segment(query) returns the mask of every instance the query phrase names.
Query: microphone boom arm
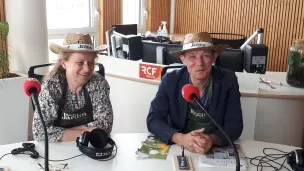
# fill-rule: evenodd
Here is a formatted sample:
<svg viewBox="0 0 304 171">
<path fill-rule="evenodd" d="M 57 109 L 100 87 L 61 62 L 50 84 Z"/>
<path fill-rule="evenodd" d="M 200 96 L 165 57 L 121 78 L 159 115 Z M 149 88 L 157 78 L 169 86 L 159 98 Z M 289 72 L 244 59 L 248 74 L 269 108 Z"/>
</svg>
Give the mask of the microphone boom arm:
<svg viewBox="0 0 304 171">
<path fill-rule="evenodd" d="M 240 162 L 238 153 L 235 145 L 228 136 L 223 130 L 214 120 L 205 109 L 201 104 L 199 100 L 194 93 L 191 97 L 195 102 L 205 113 L 210 119 L 218 128 L 224 135 L 226 139 L 227 139 L 229 143 L 232 147 L 234 151 L 236 158 L 235 156 L 236 160 L 236 171 L 240 171 Z"/>
<path fill-rule="evenodd" d="M 42 125 L 44 132 L 45 149 L 45 171 L 49 171 L 49 166 L 48 159 L 49 161 L 48 155 L 49 157 L 48 152 L 48 140 L 47 129 L 41 113 L 41 111 L 38 100 L 38 95 L 37 97 L 36 91 L 34 91 L 31 97 L 36 110 L 38 110 L 38 114 L 42 123 Z"/>
</svg>

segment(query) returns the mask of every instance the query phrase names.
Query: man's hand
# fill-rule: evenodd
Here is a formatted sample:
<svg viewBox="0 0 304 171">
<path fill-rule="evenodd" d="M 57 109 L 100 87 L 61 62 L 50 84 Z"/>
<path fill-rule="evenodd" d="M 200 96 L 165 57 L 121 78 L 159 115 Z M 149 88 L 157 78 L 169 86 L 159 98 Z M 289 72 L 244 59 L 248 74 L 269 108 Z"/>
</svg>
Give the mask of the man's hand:
<svg viewBox="0 0 304 171">
<path fill-rule="evenodd" d="M 184 148 L 190 151 L 190 152 L 204 154 L 207 152 L 205 148 L 201 147 L 197 144 L 195 140 L 195 136 L 192 136 L 191 133 L 186 134 L 176 133 L 171 137 L 171 141 L 172 141 L 179 145 L 184 146 Z"/>
<path fill-rule="evenodd" d="M 209 151 L 212 146 L 219 143 L 219 139 L 216 135 L 210 134 L 212 135 L 208 135 L 204 133 L 204 128 L 196 130 L 195 130 L 187 134 L 176 133 L 171 137 L 171 141 L 179 145 L 183 145 L 189 151 L 194 153 L 205 154 Z"/>
<path fill-rule="evenodd" d="M 200 152 L 198 153 L 202 154 L 206 154 L 209 151 L 213 144 L 213 139 L 208 135 L 203 133 L 205 129 L 203 128 L 201 129 L 195 130 L 191 132 L 190 133 L 193 138 L 195 142 L 199 147 L 204 149 L 202 153 Z"/>
</svg>

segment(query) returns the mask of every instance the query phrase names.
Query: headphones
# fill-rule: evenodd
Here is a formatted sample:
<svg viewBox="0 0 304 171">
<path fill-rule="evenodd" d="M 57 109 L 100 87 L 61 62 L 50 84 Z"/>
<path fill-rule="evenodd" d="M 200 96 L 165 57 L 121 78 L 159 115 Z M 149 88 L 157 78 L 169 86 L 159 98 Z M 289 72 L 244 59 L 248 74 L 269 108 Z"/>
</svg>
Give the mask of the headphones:
<svg viewBox="0 0 304 171">
<path fill-rule="evenodd" d="M 39 154 L 35 149 L 35 144 L 31 143 L 24 143 L 22 144 L 23 148 L 17 148 L 12 150 L 11 153 L 11 154 L 15 155 L 20 154 L 25 154 L 27 152 L 31 153 L 29 154 L 31 158 L 35 159 L 39 158 Z"/>
<path fill-rule="evenodd" d="M 117 147 L 115 142 L 108 135 L 103 129 L 96 128 L 90 132 L 86 131 L 79 137 L 77 137 L 76 142 L 77 146 L 81 152 L 92 159 L 104 161 L 113 159 L 116 155 L 117 151 Z M 115 151 L 115 154 L 111 157 L 113 151 Z M 94 147 L 89 147 L 89 143 L 93 146 Z M 109 145 L 109 146 L 106 145 L 110 144 Z"/>
<path fill-rule="evenodd" d="M 291 152 L 290 154 L 287 158 L 287 163 L 289 164 L 293 171 L 304 171 L 304 149 L 298 149 L 296 150 Z"/>
</svg>

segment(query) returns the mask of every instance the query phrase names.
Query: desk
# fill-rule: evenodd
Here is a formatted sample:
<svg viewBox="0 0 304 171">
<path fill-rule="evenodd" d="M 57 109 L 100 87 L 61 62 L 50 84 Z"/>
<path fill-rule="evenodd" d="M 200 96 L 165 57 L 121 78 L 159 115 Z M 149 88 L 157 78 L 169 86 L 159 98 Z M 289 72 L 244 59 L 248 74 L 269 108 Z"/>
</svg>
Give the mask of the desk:
<svg viewBox="0 0 304 171">
<path fill-rule="evenodd" d="M 145 140 L 148 134 L 146 133 L 130 133 L 128 134 L 114 134 L 112 136 L 118 147 L 118 152 L 115 158 L 109 161 L 96 161 L 85 156 L 81 156 L 77 158 L 62 162 L 62 164 L 68 163 L 69 169 L 72 171 L 81 171 L 88 170 L 92 171 L 96 170 L 113 171 L 169 171 L 173 170 L 172 154 L 181 154 L 181 148 L 176 145 L 171 146 L 167 160 L 149 159 L 136 159 L 135 151 L 141 146 L 141 141 Z M 44 165 L 44 160 L 42 159 L 35 160 L 25 155 L 16 155 L 18 156 L 8 155 L 3 158 L 0 162 L 0 166 L 8 166 L 10 170 L 17 171 L 25 171 L 29 170 L 34 171 L 43 171 L 39 168 L 38 163 Z M 296 147 L 248 140 L 239 140 L 243 147 L 245 155 L 248 157 L 254 157 L 262 154 L 262 148 L 269 147 L 276 148 L 288 152 L 297 149 Z M 78 150 L 75 142 L 69 142 L 65 143 L 50 143 L 49 158 L 55 160 L 69 158 L 81 154 Z M 195 171 L 201 171 L 199 170 L 209 171 L 207 170 L 213 171 L 222 170 L 222 168 L 208 168 L 198 167 L 198 154 L 191 153 L 186 150 L 184 153 L 191 156 Z M 21 146 L 21 142 L 16 144 L 0 145 L 0 156 L 9 152 L 13 149 Z M 43 156 L 44 143 L 35 143 L 37 151 Z M 246 170 L 256 170 L 256 167 L 250 165 L 248 160 L 249 168 Z M 235 169 L 226 169 L 230 171 Z M 286 163 L 285 166 L 290 167 Z M 53 165 L 53 162 L 49 163 Z"/>
</svg>

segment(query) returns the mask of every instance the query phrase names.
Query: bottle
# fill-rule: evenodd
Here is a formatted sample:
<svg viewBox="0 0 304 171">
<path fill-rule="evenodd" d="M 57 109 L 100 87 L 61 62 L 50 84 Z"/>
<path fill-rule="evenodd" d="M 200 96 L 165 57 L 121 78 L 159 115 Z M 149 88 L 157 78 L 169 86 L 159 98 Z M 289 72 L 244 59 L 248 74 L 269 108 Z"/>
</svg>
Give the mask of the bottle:
<svg viewBox="0 0 304 171">
<path fill-rule="evenodd" d="M 167 22 L 165 21 L 160 22 L 162 23 L 163 27 L 162 31 L 162 35 L 160 36 L 168 37 L 168 31 L 166 27 Z"/>
<path fill-rule="evenodd" d="M 160 25 L 159 28 L 157 32 L 157 36 L 161 36 L 162 32 L 161 27 Z"/>
<path fill-rule="evenodd" d="M 291 86 L 295 87 L 304 88 L 304 40 L 295 40 L 294 44 L 290 47 L 289 51 L 288 60 L 288 69 L 286 78 L 286 82 Z"/>
</svg>

